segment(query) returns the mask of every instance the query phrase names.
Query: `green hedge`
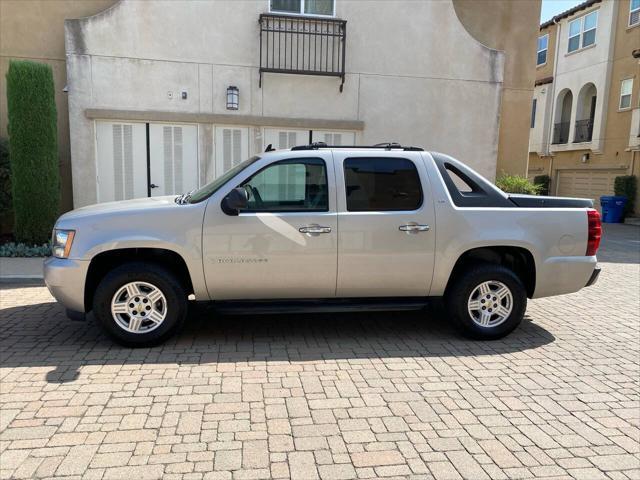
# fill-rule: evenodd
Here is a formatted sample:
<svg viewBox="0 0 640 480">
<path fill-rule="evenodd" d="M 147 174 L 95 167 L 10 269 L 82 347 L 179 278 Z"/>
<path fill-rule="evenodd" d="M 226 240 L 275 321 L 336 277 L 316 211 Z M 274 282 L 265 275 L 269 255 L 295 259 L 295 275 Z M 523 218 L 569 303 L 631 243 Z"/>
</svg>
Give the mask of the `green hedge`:
<svg viewBox="0 0 640 480">
<path fill-rule="evenodd" d="M 59 172 L 57 146 L 57 121 L 52 70 L 49 65 L 33 62 L 11 60 L 7 73 L 7 93 L 9 145 L 12 179 L 13 203 L 15 218 L 15 241 L 33 244 L 42 244 L 50 239 L 52 227 L 59 213 Z"/>
<path fill-rule="evenodd" d="M 537 195 L 541 188 L 537 185 L 535 185 L 525 177 L 517 175 L 512 175 L 504 174 L 496 179 L 495 185 L 506 193 L 524 194 Z"/>
<path fill-rule="evenodd" d="M 634 212 L 637 187 L 637 178 L 633 175 L 617 176 L 614 181 L 614 194 L 627 197 L 627 201 L 624 212 L 625 217 Z"/>
<path fill-rule="evenodd" d="M 7 139 L 0 138 L 0 215 L 9 215 L 12 211 L 11 179 L 11 172 L 9 154 L 9 148 Z"/>
<path fill-rule="evenodd" d="M 0 257 L 42 257 L 51 256 L 51 248 L 48 243 L 41 245 L 28 245 L 21 243 L 7 243 L 0 245 Z"/>
</svg>

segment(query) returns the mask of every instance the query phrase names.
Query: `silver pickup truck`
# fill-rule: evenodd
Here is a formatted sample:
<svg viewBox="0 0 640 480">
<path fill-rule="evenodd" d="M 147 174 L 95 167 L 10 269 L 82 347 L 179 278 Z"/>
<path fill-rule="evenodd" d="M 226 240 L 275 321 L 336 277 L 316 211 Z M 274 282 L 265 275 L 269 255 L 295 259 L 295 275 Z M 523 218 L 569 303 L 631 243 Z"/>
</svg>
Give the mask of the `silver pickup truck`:
<svg viewBox="0 0 640 480">
<path fill-rule="evenodd" d="M 430 297 L 444 297 L 452 322 L 466 335 L 478 339 L 500 339 L 518 326 L 524 315 L 527 299 L 570 293 L 595 283 L 599 272 L 595 259 L 601 236 L 600 216 L 589 200 L 506 194 L 468 167 L 447 155 L 394 144 L 370 147 L 328 147 L 321 143 L 269 152 L 239 164 L 209 184 L 188 194 L 99 204 L 74 210 L 58 218 L 53 234 L 53 256 L 45 261 L 45 281 L 52 295 L 67 308 L 70 318 L 83 318 L 89 310 L 112 337 L 127 346 L 149 346 L 163 341 L 178 330 L 186 318 L 189 300 L 210 301 L 219 312 L 269 313 L 286 311 L 403 310 L 424 308 Z"/>
</svg>

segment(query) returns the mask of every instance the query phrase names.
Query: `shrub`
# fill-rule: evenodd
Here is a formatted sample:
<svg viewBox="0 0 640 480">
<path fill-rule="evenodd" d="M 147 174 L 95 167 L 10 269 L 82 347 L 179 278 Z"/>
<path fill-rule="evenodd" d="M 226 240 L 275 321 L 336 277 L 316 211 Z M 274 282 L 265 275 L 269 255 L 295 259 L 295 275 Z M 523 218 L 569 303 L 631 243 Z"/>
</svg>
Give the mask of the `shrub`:
<svg viewBox="0 0 640 480">
<path fill-rule="evenodd" d="M 617 176 L 614 181 L 614 194 L 627 197 L 627 202 L 625 207 L 624 214 L 626 216 L 630 214 L 634 211 L 637 188 L 637 178 L 633 175 Z"/>
<path fill-rule="evenodd" d="M 546 175 L 539 175 L 534 177 L 533 184 L 539 187 L 538 195 L 549 195 L 550 181 L 550 176 L 545 174 Z"/>
<path fill-rule="evenodd" d="M 8 129 L 14 216 L 15 214 L 15 237 L 17 241 L 29 244 L 42 244 L 50 238 L 52 228 L 59 211 L 59 173 L 57 153 L 57 124 L 53 77 L 51 67 L 45 64 L 33 62 L 11 60 L 6 76 L 7 85 Z"/>
<path fill-rule="evenodd" d="M 12 209 L 11 182 L 11 174 L 8 145 L 8 141 L 4 138 L 0 138 L 0 215 L 5 215 L 11 213 Z"/>
<path fill-rule="evenodd" d="M 514 175 L 503 174 L 496 179 L 495 185 L 506 193 L 528 194 L 535 195 L 539 193 L 540 187 L 534 184 L 525 177 Z"/>
<path fill-rule="evenodd" d="M 43 257 L 51 255 L 51 251 L 50 244 L 47 243 L 42 245 L 29 245 L 22 243 L 8 243 L 0 245 L 0 257 Z"/>
</svg>

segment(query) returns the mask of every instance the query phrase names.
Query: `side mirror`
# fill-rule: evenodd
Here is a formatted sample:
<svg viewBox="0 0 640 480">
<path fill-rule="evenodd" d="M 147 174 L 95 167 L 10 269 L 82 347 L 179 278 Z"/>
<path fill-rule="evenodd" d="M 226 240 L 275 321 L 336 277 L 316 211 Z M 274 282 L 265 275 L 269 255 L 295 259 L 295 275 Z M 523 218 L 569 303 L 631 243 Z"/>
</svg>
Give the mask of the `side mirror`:
<svg viewBox="0 0 640 480">
<path fill-rule="evenodd" d="M 222 200 L 221 207 L 224 213 L 231 216 L 235 216 L 239 215 L 239 210 L 247 208 L 248 202 L 248 197 L 246 189 L 242 187 L 235 188 Z"/>
</svg>

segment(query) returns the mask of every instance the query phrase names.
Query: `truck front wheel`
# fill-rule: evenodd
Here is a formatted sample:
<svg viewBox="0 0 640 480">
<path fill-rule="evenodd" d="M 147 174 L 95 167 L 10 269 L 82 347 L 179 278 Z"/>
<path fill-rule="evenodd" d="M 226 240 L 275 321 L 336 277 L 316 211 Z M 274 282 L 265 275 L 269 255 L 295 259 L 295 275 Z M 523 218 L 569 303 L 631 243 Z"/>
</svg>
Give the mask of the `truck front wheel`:
<svg viewBox="0 0 640 480">
<path fill-rule="evenodd" d="M 527 299 L 526 290 L 519 278 L 509 269 L 499 265 L 487 264 L 476 264 L 469 267 L 457 277 L 452 285 L 448 290 L 445 299 L 448 311 L 452 316 L 456 326 L 465 336 L 476 339 L 488 340 L 502 338 L 515 329 L 521 322 L 526 309 Z"/>
<path fill-rule="evenodd" d="M 132 262 L 121 265 L 110 272 L 101 280 L 96 290 L 93 301 L 94 315 L 105 331 L 118 342 L 126 346 L 141 347 L 149 347 L 159 344 L 175 333 L 183 325 L 187 311 L 187 296 L 181 284 L 170 271 L 156 264 L 144 262 Z"/>
</svg>

